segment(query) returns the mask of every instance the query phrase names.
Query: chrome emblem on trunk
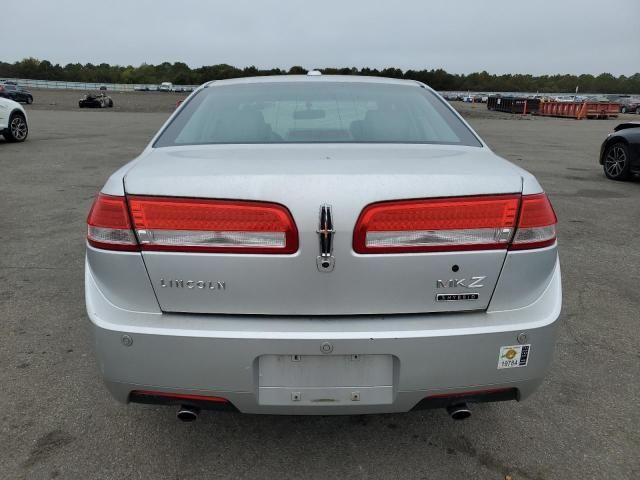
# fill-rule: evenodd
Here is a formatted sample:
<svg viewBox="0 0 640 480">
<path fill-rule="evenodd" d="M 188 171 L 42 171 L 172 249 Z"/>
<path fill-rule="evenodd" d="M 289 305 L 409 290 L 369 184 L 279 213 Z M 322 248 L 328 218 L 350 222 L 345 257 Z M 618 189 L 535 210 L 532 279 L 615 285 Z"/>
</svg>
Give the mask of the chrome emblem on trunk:
<svg viewBox="0 0 640 480">
<path fill-rule="evenodd" d="M 159 283 L 161 288 L 197 289 L 198 290 L 226 290 L 226 282 L 222 281 L 189 280 L 179 279 L 167 279 L 161 278 Z"/>
<path fill-rule="evenodd" d="M 322 272 L 329 272 L 334 269 L 335 261 L 333 254 L 333 239 L 335 232 L 333 227 L 332 212 L 332 207 L 326 203 L 320 206 L 319 221 L 319 227 L 317 231 L 319 238 L 320 255 L 318 256 L 316 261 L 318 270 Z"/>
<path fill-rule="evenodd" d="M 452 294 L 436 294 L 436 301 L 448 301 L 448 302 L 452 301 L 473 300 L 479 300 L 479 293 L 454 293 Z"/>
<path fill-rule="evenodd" d="M 486 276 L 473 276 L 468 279 L 464 278 L 460 279 L 456 278 L 445 280 L 440 280 L 440 279 L 436 281 L 436 288 L 458 288 L 462 287 L 467 288 L 480 288 L 484 287 L 483 281 L 488 277 Z"/>
</svg>

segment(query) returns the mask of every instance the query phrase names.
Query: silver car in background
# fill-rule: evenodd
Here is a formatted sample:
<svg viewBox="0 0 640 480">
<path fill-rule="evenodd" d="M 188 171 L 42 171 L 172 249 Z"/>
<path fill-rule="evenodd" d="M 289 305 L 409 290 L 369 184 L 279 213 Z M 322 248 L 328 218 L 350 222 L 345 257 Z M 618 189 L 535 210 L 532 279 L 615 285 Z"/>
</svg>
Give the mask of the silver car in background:
<svg viewBox="0 0 640 480">
<path fill-rule="evenodd" d="M 195 420 L 199 409 L 207 408 L 269 414 L 351 414 L 403 412 L 421 408 L 447 408 L 454 419 L 469 415 L 467 403 L 525 399 L 539 386 L 551 362 L 561 304 L 561 284 L 556 242 L 556 216 L 540 185 L 531 174 L 495 155 L 447 102 L 422 83 L 394 79 L 313 75 L 249 78 L 211 82 L 197 89 L 176 111 L 140 155 L 113 174 L 96 199 L 89 214 L 85 282 L 87 311 L 93 326 L 99 366 L 109 391 L 120 401 L 177 405 L 181 420 Z"/>
</svg>

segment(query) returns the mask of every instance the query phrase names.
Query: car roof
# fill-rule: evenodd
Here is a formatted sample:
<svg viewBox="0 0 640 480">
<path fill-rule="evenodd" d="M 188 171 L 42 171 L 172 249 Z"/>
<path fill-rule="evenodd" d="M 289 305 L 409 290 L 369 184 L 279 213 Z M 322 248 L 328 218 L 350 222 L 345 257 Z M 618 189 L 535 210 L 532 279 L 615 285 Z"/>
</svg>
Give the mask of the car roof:
<svg viewBox="0 0 640 480">
<path fill-rule="evenodd" d="M 409 86 L 420 86 L 419 82 L 413 80 L 409 80 L 381 77 L 350 75 L 271 75 L 273 76 L 246 77 L 222 80 L 216 80 L 208 82 L 204 85 L 205 87 L 223 85 L 246 84 L 275 83 L 288 83 L 292 82 L 299 83 L 309 82 L 354 83 L 391 84 Z"/>
</svg>

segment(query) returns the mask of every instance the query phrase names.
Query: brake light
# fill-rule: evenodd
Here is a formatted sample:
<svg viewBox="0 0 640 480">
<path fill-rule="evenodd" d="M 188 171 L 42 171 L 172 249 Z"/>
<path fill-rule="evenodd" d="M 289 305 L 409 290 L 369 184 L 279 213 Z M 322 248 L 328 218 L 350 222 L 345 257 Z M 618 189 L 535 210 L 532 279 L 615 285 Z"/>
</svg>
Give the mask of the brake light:
<svg viewBox="0 0 640 480">
<path fill-rule="evenodd" d="M 232 253 L 272 253 L 291 254 L 298 250 L 298 233 L 292 217 L 286 208 L 278 204 L 261 202 L 160 197 L 131 196 L 127 198 L 135 230 L 142 250 Z"/>
<path fill-rule="evenodd" d="M 546 194 L 531 195 L 500 195 L 384 202 L 367 206 L 360 216 L 354 232 L 354 250 L 358 253 L 397 253 L 505 249 L 520 250 L 546 247 L 554 244 L 556 240 L 556 216 Z"/>
<path fill-rule="evenodd" d="M 512 242 L 511 249 L 516 250 L 540 248 L 552 245 L 556 240 L 556 230 L 557 218 L 551 204 L 546 196 L 543 192 L 542 194 L 528 195 L 523 196 L 520 216 L 516 233 Z"/>
<path fill-rule="evenodd" d="M 367 206 L 360 216 L 354 234 L 354 250 L 359 253 L 394 253 L 498 249 L 506 249 L 512 237 L 516 224 L 520 199 L 520 195 L 509 195 L 481 196 L 384 202 Z"/>
<path fill-rule="evenodd" d="M 125 198 L 116 196 L 107 195 L 100 193 L 96 198 L 89 213 L 87 220 L 87 239 L 90 245 L 103 249 L 133 251 L 138 250 L 137 242 L 133 231 L 132 230 Z"/>
</svg>

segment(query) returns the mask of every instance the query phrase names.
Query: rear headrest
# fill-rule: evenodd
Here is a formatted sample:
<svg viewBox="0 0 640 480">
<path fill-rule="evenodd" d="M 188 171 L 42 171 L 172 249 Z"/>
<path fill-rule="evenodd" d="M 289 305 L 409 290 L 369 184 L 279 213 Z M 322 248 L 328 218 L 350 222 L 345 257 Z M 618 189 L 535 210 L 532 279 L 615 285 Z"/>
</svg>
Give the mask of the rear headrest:
<svg viewBox="0 0 640 480">
<path fill-rule="evenodd" d="M 396 110 L 388 109 L 382 110 L 371 110 L 366 113 L 362 126 L 362 139 L 366 141 L 407 141 L 411 140 L 411 125 L 407 118 L 407 115 L 401 113 Z"/>
<path fill-rule="evenodd" d="M 216 126 L 215 135 L 216 141 L 223 143 L 259 142 L 268 140 L 270 129 L 264 120 L 262 113 L 256 110 L 250 109 L 244 109 L 242 110 L 232 110 L 225 113 L 218 121 Z"/>
<path fill-rule="evenodd" d="M 350 125 L 350 132 L 353 139 L 359 141 L 363 140 L 364 136 L 364 120 L 353 120 Z"/>
</svg>

